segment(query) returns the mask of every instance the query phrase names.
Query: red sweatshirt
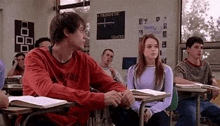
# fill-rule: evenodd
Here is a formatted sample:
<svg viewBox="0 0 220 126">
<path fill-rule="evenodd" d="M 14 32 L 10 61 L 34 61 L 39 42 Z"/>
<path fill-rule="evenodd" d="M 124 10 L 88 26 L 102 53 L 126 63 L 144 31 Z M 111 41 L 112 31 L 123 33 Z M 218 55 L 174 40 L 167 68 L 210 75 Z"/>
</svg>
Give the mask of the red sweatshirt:
<svg viewBox="0 0 220 126">
<path fill-rule="evenodd" d="M 51 113 L 47 114 L 50 119 L 60 125 L 66 126 L 67 125 L 71 125 L 77 122 L 82 124 L 86 124 L 88 118 L 91 110 L 100 109 L 105 108 L 104 101 L 104 93 L 94 93 L 90 92 L 90 86 L 99 90 L 103 92 L 114 90 L 122 92 L 127 89 L 126 88 L 112 79 L 112 78 L 105 74 L 101 68 L 91 57 L 84 53 L 80 51 L 75 51 L 73 54 L 71 59 L 66 63 L 61 63 L 54 58 L 48 48 L 38 48 L 33 50 L 28 53 L 25 59 L 25 70 L 23 78 L 23 91 L 24 95 L 43 96 L 60 99 L 64 99 L 70 101 L 78 103 L 78 105 L 70 108 L 68 114 L 64 115 L 53 114 Z"/>
</svg>

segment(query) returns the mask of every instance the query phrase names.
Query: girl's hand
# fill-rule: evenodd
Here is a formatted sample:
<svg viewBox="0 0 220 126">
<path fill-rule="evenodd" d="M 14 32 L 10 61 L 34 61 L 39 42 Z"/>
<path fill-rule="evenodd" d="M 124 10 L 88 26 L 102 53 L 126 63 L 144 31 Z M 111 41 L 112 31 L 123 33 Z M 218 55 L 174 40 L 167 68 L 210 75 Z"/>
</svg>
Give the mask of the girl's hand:
<svg viewBox="0 0 220 126">
<path fill-rule="evenodd" d="M 148 108 L 145 110 L 144 119 L 144 121 L 147 123 L 150 118 L 151 118 L 152 114 L 151 110 Z"/>
</svg>

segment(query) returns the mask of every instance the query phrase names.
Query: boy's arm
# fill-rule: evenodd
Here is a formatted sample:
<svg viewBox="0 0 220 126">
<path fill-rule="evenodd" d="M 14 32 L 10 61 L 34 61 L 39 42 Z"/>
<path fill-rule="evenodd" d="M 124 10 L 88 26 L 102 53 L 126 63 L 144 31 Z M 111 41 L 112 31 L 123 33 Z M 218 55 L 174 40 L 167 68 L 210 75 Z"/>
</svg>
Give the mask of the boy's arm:
<svg viewBox="0 0 220 126">
<path fill-rule="evenodd" d="M 175 83 L 180 84 L 191 84 L 195 83 L 195 82 L 187 80 L 188 79 L 184 79 L 180 77 L 175 77 L 174 80 Z"/>
<path fill-rule="evenodd" d="M 219 91 L 214 89 L 212 89 L 212 98 L 214 99 L 219 95 Z M 216 79 L 212 79 L 212 85 L 215 86 L 219 87 L 217 82 Z"/>
<path fill-rule="evenodd" d="M 187 69 L 183 66 L 178 64 L 175 68 L 174 71 L 174 83 L 179 84 L 191 84 L 195 83 L 195 82 L 185 79 L 184 80 L 184 75 L 188 74 L 184 71 L 187 71 L 184 69 Z"/>
</svg>

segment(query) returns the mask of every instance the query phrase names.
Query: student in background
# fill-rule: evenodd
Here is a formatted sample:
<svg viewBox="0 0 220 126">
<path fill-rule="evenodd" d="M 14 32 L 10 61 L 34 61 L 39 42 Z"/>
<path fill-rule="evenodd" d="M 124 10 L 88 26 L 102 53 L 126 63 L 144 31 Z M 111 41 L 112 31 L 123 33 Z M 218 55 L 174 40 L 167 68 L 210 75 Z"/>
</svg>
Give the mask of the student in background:
<svg viewBox="0 0 220 126">
<path fill-rule="evenodd" d="M 124 84 L 124 82 L 121 76 L 117 70 L 110 66 L 111 62 L 113 61 L 114 53 L 112 49 L 105 49 L 102 53 L 101 57 L 101 61 L 100 65 L 106 74 L 113 78 L 114 80 L 123 84 Z"/>
<path fill-rule="evenodd" d="M 9 102 L 8 97 L 4 94 L 5 93 L 1 91 L 3 90 L 1 90 L 4 85 L 5 75 L 5 67 L 4 63 L 0 60 L 0 108 L 2 108 L 3 106 L 3 108 L 8 106 Z"/>
<path fill-rule="evenodd" d="M 9 77 L 15 75 L 23 75 L 24 71 L 24 66 L 25 68 L 24 64 L 25 54 L 20 52 L 21 53 L 18 53 L 16 54 L 12 63 L 12 67 L 9 71 L 7 75 Z"/>
<path fill-rule="evenodd" d="M 128 89 L 151 89 L 160 91 L 164 91 L 171 94 L 171 96 L 166 98 L 163 102 L 151 102 L 146 104 L 147 108 L 146 108 L 144 117 L 145 123 L 145 125 L 150 126 L 169 126 L 169 118 L 165 112 L 164 110 L 170 105 L 172 100 L 173 86 L 173 75 L 172 70 L 169 66 L 164 64 L 160 61 L 159 52 L 159 42 L 157 38 L 152 34 L 148 34 L 150 35 L 144 35 L 141 42 L 139 44 L 139 56 L 138 60 L 139 59 L 137 64 L 132 66 L 128 69 L 127 80 L 127 85 Z M 126 116 L 122 119 L 119 114 L 114 118 L 119 118 L 114 125 L 119 126 L 126 125 L 131 126 L 135 126 L 139 125 L 139 123 L 138 114 L 141 102 L 139 101 L 135 101 L 132 105 L 132 110 L 136 112 L 136 116 L 135 118 L 135 114 L 130 115 Z"/>
<path fill-rule="evenodd" d="M 47 47 L 51 46 L 51 40 L 47 37 L 41 37 L 43 38 L 38 38 L 40 39 L 36 40 L 35 44 L 35 48 L 42 47 Z"/>
<path fill-rule="evenodd" d="M 217 82 L 212 78 L 212 74 L 209 63 L 207 61 L 203 60 L 202 59 L 203 45 L 203 41 L 200 37 L 193 36 L 188 39 L 186 43 L 186 50 L 188 54 L 188 57 L 181 62 L 177 64 L 177 65 L 174 70 L 174 79 L 175 83 L 182 84 L 188 84 L 199 83 L 217 86 Z M 176 126 L 195 126 L 196 124 L 196 94 L 194 93 L 179 92 L 179 102 L 176 111 L 180 116 L 179 120 L 177 122 Z M 208 101 L 212 99 L 212 98 L 216 98 L 218 96 L 219 92 L 215 90 L 212 90 L 212 93 L 207 94 L 207 97 L 201 98 L 200 111 L 201 109 L 201 115 L 209 118 L 214 122 L 220 125 L 220 108 L 213 104 Z"/>
<path fill-rule="evenodd" d="M 134 101 L 133 93 L 126 89 L 126 87 L 120 84 L 104 73 L 101 67 L 88 55 L 81 51 L 84 47 L 86 37 L 85 28 L 85 21 L 77 14 L 73 12 L 65 12 L 57 15 L 52 20 L 50 26 L 50 36 L 53 46 L 49 48 L 36 48 L 29 52 L 25 60 L 25 69 L 23 81 L 23 93 L 26 95 L 41 96 L 45 96 L 53 98 L 62 99 L 77 103 L 77 105 L 69 109 L 68 113 L 64 114 L 54 113 L 48 113 L 44 116 L 40 116 L 42 120 L 38 118 L 32 117 L 28 123 L 32 124 L 41 125 L 37 120 L 44 121 L 41 123 L 50 123 L 50 125 L 64 125 L 75 126 L 79 125 L 83 126 L 86 125 L 90 112 L 97 109 L 102 109 L 106 106 L 116 106 L 120 105 L 125 106 L 130 106 Z M 105 93 L 97 92 L 90 92 L 90 86 Z"/>
</svg>

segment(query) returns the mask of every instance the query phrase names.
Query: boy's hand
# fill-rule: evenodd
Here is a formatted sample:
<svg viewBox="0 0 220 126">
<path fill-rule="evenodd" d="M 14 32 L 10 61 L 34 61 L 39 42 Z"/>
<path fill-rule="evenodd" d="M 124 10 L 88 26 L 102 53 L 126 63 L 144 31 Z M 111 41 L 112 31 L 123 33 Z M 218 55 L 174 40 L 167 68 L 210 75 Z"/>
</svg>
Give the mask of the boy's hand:
<svg viewBox="0 0 220 126">
<path fill-rule="evenodd" d="M 104 94 L 104 102 L 106 106 L 113 105 L 116 107 L 120 104 L 121 104 L 122 96 L 122 94 L 113 90 L 114 91 L 110 91 Z"/>
<path fill-rule="evenodd" d="M 127 91 L 122 92 L 122 98 L 121 105 L 124 106 L 130 106 L 132 103 L 133 105 L 133 103 L 135 100 L 133 94 L 130 90 L 125 90 Z"/>
</svg>

